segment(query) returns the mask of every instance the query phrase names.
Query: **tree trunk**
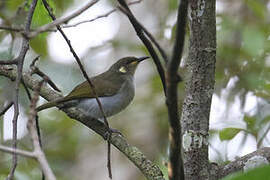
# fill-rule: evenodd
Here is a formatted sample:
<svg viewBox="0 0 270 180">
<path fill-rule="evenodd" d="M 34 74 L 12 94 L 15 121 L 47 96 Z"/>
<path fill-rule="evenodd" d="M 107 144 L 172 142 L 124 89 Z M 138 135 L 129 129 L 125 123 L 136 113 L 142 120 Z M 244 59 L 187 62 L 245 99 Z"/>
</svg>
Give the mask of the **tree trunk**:
<svg viewBox="0 0 270 180">
<path fill-rule="evenodd" d="M 215 0 L 190 0 L 188 18 L 190 28 L 189 55 L 187 65 L 188 71 L 190 73 L 186 82 L 186 96 L 183 105 L 181 121 L 182 125 L 183 141 L 183 159 L 184 163 L 185 179 L 188 180 L 192 179 L 196 180 L 201 179 L 199 180 L 209 179 L 208 140 L 209 118 L 212 95 L 214 90 L 215 76 L 216 48 L 216 31 Z"/>
</svg>

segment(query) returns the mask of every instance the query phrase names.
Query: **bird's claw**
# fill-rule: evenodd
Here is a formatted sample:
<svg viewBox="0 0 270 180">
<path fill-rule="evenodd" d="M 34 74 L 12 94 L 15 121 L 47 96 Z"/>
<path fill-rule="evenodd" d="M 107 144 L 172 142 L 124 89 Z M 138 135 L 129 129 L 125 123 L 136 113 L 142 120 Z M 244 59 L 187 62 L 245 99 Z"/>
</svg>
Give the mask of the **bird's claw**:
<svg viewBox="0 0 270 180">
<path fill-rule="evenodd" d="M 119 131 L 119 130 L 111 128 L 110 127 L 107 131 L 107 133 L 106 131 L 104 136 L 105 138 L 103 139 L 108 140 L 111 136 L 113 134 L 118 134 L 122 136 L 124 135 Z"/>
</svg>

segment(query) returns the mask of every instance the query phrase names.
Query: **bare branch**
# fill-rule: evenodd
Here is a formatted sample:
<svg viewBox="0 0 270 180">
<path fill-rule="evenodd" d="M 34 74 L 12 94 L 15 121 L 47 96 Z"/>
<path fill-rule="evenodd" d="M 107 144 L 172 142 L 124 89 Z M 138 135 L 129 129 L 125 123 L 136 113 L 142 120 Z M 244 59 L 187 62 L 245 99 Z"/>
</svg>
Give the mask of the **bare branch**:
<svg viewBox="0 0 270 180">
<path fill-rule="evenodd" d="M 116 7 L 115 9 L 113 9 L 107 12 L 92 19 L 88 20 L 81 21 L 77 23 L 69 25 L 64 25 L 60 27 L 65 28 L 75 27 L 81 24 L 92 22 L 99 19 L 107 17 L 118 10 Z M 132 5 L 140 3 L 142 0 L 136 0 L 138 1 L 129 2 L 128 5 Z"/>
<path fill-rule="evenodd" d="M 61 91 L 53 81 L 44 73 L 37 67 L 35 65 L 36 61 L 38 60 L 40 56 L 37 56 L 33 61 L 30 66 L 31 70 L 31 74 L 36 74 L 38 75 L 47 82 L 48 82 L 49 85 L 55 90 L 59 92 L 61 92 Z"/>
<path fill-rule="evenodd" d="M 18 149 L 14 149 L 10 147 L 5 147 L 7 146 L 0 145 L 0 151 L 7 153 L 14 154 L 14 153 L 18 155 L 24 156 L 30 158 L 36 158 L 35 153 L 23 150 Z"/>
<path fill-rule="evenodd" d="M 3 25 L 0 25 L 0 29 L 8 31 L 16 32 L 20 32 L 23 33 L 24 32 L 24 28 L 15 27 L 11 27 Z M 45 31 L 43 32 L 55 32 L 58 30 L 54 29 L 49 29 Z M 30 29 L 30 33 L 31 32 L 35 31 L 35 29 Z"/>
<path fill-rule="evenodd" d="M 34 150 L 36 157 L 40 164 L 42 169 L 42 171 L 47 179 L 50 180 L 56 180 L 56 178 L 52 171 L 44 154 L 44 153 L 41 148 L 40 139 L 36 122 L 37 111 L 36 110 L 36 105 L 39 98 L 39 93 L 44 80 L 42 80 L 42 81 L 38 83 L 34 90 L 34 94 L 32 99 L 30 107 L 29 118 L 27 126 L 31 135 L 32 143 L 33 141 Z"/>
<path fill-rule="evenodd" d="M 118 0 L 118 1 L 121 6 L 119 6 L 119 9 L 128 17 L 136 32 L 138 36 L 144 44 L 153 59 L 157 69 L 162 82 L 164 92 L 166 95 L 166 86 L 165 73 L 163 67 L 157 54 L 151 43 L 148 38 L 144 35 L 144 32 L 140 25 L 132 13 L 124 0 Z"/>
<path fill-rule="evenodd" d="M 26 34 L 28 38 L 32 38 L 39 34 L 40 33 L 44 32 L 50 29 L 56 27 L 54 26 L 60 25 L 67 22 L 72 19 L 76 17 L 95 4 L 100 0 L 92 0 L 94 1 L 90 1 L 82 7 L 76 11 L 69 15 L 65 17 L 60 18 L 56 20 L 56 18 L 53 22 L 40 27 L 33 32 Z"/>
<path fill-rule="evenodd" d="M 24 28 L 11 27 L 3 25 L 0 25 L 0 29 L 10 31 L 16 32 L 20 32 L 24 31 Z"/>
<path fill-rule="evenodd" d="M 16 149 L 17 145 L 17 122 L 19 114 L 19 104 L 18 100 L 19 92 L 19 86 L 21 82 L 22 77 L 22 73 L 25 56 L 29 48 L 29 39 L 27 39 L 24 37 L 23 37 L 21 50 L 18 57 L 15 59 L 18 61 L 17 66 L 17 72 L 18 76 L 16 78 L 14 96 L 14 101 L 13 99 L 14 107 L 14 114 L 12 122 L 13 124 L 13 148 Z M 25 33 L 29 33 L 32 19 L 33 15 L 37 2 L 37 0 L 33 0 L 30 6 L 29 10 L 25 23 Z M 17 155 L 15 152 L 13 155 L 12 166 L 11 170 L 7 178 L 7 180 L 12 180 L 14 176 L 14 174 L 17 164 Z"/>
<path fill-rule="evenodd" d="M 16 59 L 12 60 L 0 60 L 0 65 L 11 65 L 19 63 L 18 62 L 18 60 Z"/>
<path fill-rule="evenodd" d="M 235 172 L 243 170 L 244 166 L 245 166 L 247 161 L 253 157 L 261 157 L 267 159 L 269 163 L 270 157 L 270 148 L 268 147 L 263 147 L 265 148 L 258 149 L 258 150 L 246 155 L 231 162 L 229 164 L 223 165 L 219 167 L 219 171 L 215 173 L 219 175 L 218 178 L 219 179 L 228 175 Z"/>
<path fill-rule="evenodd" d="M 4 115 L 9 108 L 13 105 L 13 102 L 8 102 L 10 103 L 6 103 L 8 104 L 4 106 L 3 109 L 0 110 L 0 116 Z"/>
<path fill-rule="evenodd" d="M 152 162 L 137 148 L 128 144 L 125 138 L 117 134 L 112 134 L 111 139 L 111 143 L 120 151 L 131 161 L 137 166 L 147 179 L 152 179 L 165 180 L 165 179 L 159 167 Z M 90 119 L 86 114 L 75 108 L 69 108 L 65 109 L 61 109 L 70 117 L 82 123 L 86 126 L 91 129 L 104 138 L 106 137 L 107 129 L 106 125 L 100 121 L 94 118 Z M 41 88 L 40 95 L 49 101 L 57 99 L 63 97 L 44 84 Z M 10 66 L 0 66 L 0 75 L 5 76 L 10 79 L 15 79 L 17 75 L 16 69 L 15 65 L 13 69 L 11 69 Z M 24 73 L 23 78 L 26 85 L 32 90 L 39 82 L 28 74 Z"/>
<path fill-rule="evenodd" d="M 31 98 L 31 94 L 28 88 L 25 84 L 22 78 L 22 81 L 21 81 L 24 88 L 26 92 L 28 98 L 31 102 L 32 96 Z"/>
<path fill-rule="evenodd" d="M 181 157 L 182 152 L 181 127 L 178 106 L 178 94 L 177 92 L 178 82 L 182 79 L 177 75 L 183 50 L 184 44 L 185 31 L 186 23 L 187 12 L 188 2 L 187 0 L 181 0 L 178 8 L 178 12 L 176 32 L 176 36 L 173 50 L 172 57 L 168 63 L 167 70 L 167 100 L 166 98 L 168 112 L 169 116 L 169 126 L 170 148 L 168 170 L 169 180 L 184 180 L 184 169 L 182 155 Z"/>
</svg>

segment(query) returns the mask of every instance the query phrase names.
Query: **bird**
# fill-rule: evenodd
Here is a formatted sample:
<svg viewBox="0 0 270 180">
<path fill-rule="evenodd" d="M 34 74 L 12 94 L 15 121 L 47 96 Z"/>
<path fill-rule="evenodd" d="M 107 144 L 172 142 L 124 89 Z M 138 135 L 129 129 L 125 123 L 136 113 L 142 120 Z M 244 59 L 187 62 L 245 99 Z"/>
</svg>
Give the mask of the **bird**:
<svg viewBox="0 0 270 180">
<path fill-rule="evenodd" d="M 146 56 L 138 58 L 136 57 L 129 56 L 120 59 L 115 63 L 106 71 L 96 76 L 90 78 L 90 80 L 94 86 L 96 94 L 102 106 L 102 108 L 106 117 L 109 117 L 114 115 L 125 109 L 131 102 L 135 95 L 134 75 L 137 68 L 138 64 L 144 60 L 150 57 Z M 76 107 L 87 115 L 93 118 L 99 119 L 103 119 L 103 114 L 98 104 L 93 90 L 87 81 L 86 81 L 76 86 L 68 95 L 63 97 L 46 103 L 36 108 L 37 111 L 41 111 L 45 109 L 57 106 L 58 107 L 63 108 Z"/>
</svg>

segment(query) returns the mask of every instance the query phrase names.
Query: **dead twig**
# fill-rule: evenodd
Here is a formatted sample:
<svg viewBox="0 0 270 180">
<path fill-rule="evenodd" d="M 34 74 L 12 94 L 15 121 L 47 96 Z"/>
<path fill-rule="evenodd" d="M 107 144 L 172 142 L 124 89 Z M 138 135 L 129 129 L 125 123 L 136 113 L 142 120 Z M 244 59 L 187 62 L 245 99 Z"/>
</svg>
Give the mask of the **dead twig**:
<svg viewBox="0 0 270 180">
<path fill-rule="evenodd" d="M 41 56 L 37 56 L 32 62 L 30 65 L 31 71 L 31 76 L 32 74 L 36 74 L 38 75 L 43 79 L 55 90 L 59 92 L 61 92 L 61 91 L 53 81 L 44 73 L 36 66 L 35 65 L 35 64 L 39 58 Z"/>
<path fill-rule="evenodd" d="M 0 111 L 0 116 L 4 115 L 9 108 L 11 108 L 11 107 L 13 104 L 13 102 L 10 102 L 6 104 Z"/>
<path fill-rule="evenodd" d="M 82 7 L 76 11 L 69 15 L 68 16 L 57 19 L 57 21 L 55 18 L 53 22 L 40 27 L 33 32 L 32 31 L 29 35 L 28 33 L 27 35 L 28 38 L 32 38 L 36 36 L 40 33 L 44 32 L 50 29 L 67 22 L 72 19 L 76 17 L 95 4 L 100 0 L 92 0 L 94 1 L 90 1 Z"/>
<path fill-rule="evenodd" d="M 107 17 L 118 10 L 116 7 L 115 9 L 113 9 L 101 15 L 95 17 L 95 18 L 88 20 L 81 21 L 77 23 L 69 25 L 64 25 L 60 27 L 65 28 L 75 27 L 81 24 L 92 22 L 99 19 Z M 140 3 L 142 0 L 136 0 L 138 1 L 129 2 L 128 4 L 129 6 L 132 5 Z"/>
</svg>

